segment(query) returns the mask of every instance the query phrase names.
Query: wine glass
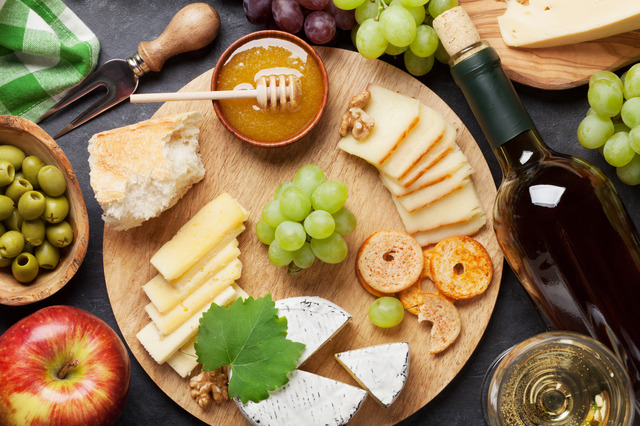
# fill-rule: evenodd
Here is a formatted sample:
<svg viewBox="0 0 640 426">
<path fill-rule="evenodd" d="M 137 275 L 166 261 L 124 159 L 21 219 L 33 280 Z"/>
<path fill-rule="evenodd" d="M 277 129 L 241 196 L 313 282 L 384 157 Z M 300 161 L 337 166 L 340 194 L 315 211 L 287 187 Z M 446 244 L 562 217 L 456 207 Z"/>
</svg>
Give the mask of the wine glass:
<svg viewBox="0 0 640 426">
<path fill-rule="evenodd" d="M 589 337 L 577 333 L 556 331 L 543 333 L 532 337 L 506 351 L 495 360 L 484 379 L 482 396 L 485 420 L 490 426 L 503 425 L 565 425 L 588 426 L 609 425 L 631 425 L 634 417 L 634 394 L 628 374 L 613 353 L 601 343 Z"/>
</svg>

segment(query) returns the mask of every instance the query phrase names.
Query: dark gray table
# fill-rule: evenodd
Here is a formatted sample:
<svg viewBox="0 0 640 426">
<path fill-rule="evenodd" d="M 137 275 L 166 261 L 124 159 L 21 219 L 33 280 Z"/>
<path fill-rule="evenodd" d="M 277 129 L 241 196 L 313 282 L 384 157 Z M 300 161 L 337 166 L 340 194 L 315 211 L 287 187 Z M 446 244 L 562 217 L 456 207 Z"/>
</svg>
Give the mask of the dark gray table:
<svg viewBox="0 0 640 426">
<path fill-rule="evenodd" d="M 545 330 L 545 325 L 506 262 L 499 296 L 489 325 L 475 352 L 453 381 L 433 401 L 402 423 L 409 425 L 483 425 L 480 392 L 483 376 L 495 357 L 514 344 Z M 95 133 L 149 118 L 159 108 L 157 104 L 132 104 L 125 102 L 57 140 L 74 168 L 83 191 L 90 219 L 90 241 L 86 258 L 74 278 L 58 293 L 42 302 L 22 307 L 0 306 L 0 333 L 21 318 L 43 307 L 55 304 L 73 305 L 97 315 L 119 332 L 108 300 L 102 265 L 102 245 L 103 225 L 101 211 L 89 183 L 87 141 Z M 112 58 L 125 58 L 135 53 L 139 42 L 153 39 L 160 34 L 175 12 L 190 2 L 186 0 L 135 1 L 127 0 L 66 0 L 66 4 L 91 28 L 101 42 L 100 64 Z M 636 188 L 624 186 L 617 178 L 614 169 L 606 164 L 597 151 L 586 150 L 578 144 L 575 134 L 576 128 L 588 109 L 585 87 L 562 91 L 544 91 L 516 84 L 516 88 L 547 143 L 556 150 L 586 158 L 602 168 L 613 181 L 638 226 L 640 219 L 640 199 Z M 214 66 L 224 49 L 240 36 L 264 28 L 249 23 L 244 16 L 240 0 L 209 0 L 220 14 L 222 25 L 218 38 L 207 48 L 170 59 L 161 73 L 153 73 L 141 78 L 139 90 L 146 92 L 164 92 L 177 91 L 188 82 Z M 201 423 L 166 396 L 150 379 L 131 354 L 132 373 L 130 395 L 120 425 L 181 425 Z M 449 75 L 448 67 L 437 63 L 433 71 L 420 80 L 440 96 L 464 122 L 482 149 L 498 185 L 501 179 L 500 168 L 463 96 Z M 86 101 L 48 119 L 40 124 L 49 134 L 55 134 L 89 105 Z M 338 41 L 338 47 L 353 49 L 347 33 Z M 390 59 L 391 63 L 402 67 L 401 61 Z"/>
</svg>

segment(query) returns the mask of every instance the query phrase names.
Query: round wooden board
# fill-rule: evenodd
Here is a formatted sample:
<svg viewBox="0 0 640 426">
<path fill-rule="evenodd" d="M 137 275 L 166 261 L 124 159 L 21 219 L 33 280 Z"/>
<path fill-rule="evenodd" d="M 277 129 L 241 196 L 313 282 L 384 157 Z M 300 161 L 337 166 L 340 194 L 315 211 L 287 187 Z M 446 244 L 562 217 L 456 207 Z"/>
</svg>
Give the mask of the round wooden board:
<svg viewBox="0 0 640 426">
<path fill-rule="evenodd" d="M 430 324 L 419 322 L 409 313 L 401 325 L 387 330 L 377 328 L 368 321 L 367 310 L 374 298 L 358 284 L 354 265 L 357 249 L 367 236 L 381 229 L 404 229 L 387 190 L 382 186 L 375 167 L 336 148 L 340 117 L 349 100 L 372 82 L 415 97 L 443 114 L 459 131 L 458 143 L 475 169 L 474 180 L 485 209 L 490 217 L 496 192 L 495 184 L 479 147 L 456 115 L 438 96 L 411 76 L 384 62 L 366 60 L 356 53 L 332 48 L 318 48 L 330 77 L 330 93 L 326 112 L 316 128 L 299 143 L 276 149 L 257 148 L 237 140 L 226 131 L 216 117 L 210 102 L 174 102 L 163 105 L 154 116 L 161 116 L 197 109 L 205 115 L 200 137 L 201 154 L 206 170 L 206 178 L 191 189 L 176 206 L 137 228 L 124 232 L 104 228 L 104 270 L 109 297 L 116 319 L 131 350 L 144 369 L 165 393 L 195 416 L 211 424 L 236 424 L 244 419 L 232 401 L 201 410 L 189 396 L 187 381 L 179 377 L 169 366 L 156 364 L 134 336 L 149 320 L 143 308 L 149 302 L 140 287 L 157 273 L 148 261 L 155 251 L 206 203 L 222 192 L 228 192 L 250 211 L 246 231 L 239 237 L 243 272 L 238 284 L 254 297 L 261 297 L 272 291 L 274 299 L 305 295 L 320 296 L 338 304 L 353 316 L 352 321 L 303 365 L 303 369 L 357 386 L 356 382 L 335 360 L 334 353 L 378 344 L 402 341 L 410 341 L 410 375 L 402 394 L 390 408 L 382 409 L 369 397 L 353 421 L 357 424 L 368 424 L 373 417 L 377 424 L 393 424 L 405 418 L 432 400 L 458 373 L 476 347 L 490 318 L 498 293 L 502 272 L 503 258 L 489 222 L 476 236 L 492 255 L 494 270 L 493 280 L 486 293 L 471 300 L 456 302 L 461 314 L 462 331 L 456 342 L 439 356 L 428 355 Z M 328 178 L 343 181 L 350 190 L 347 205 L 359 219 L 356 230 L 346 237 L 350 252 L 348 257 L 342 264 L 330 265 L 317 262 L 308 270 L 295 277 L 288 276 L 284 268 L 277 268 L 268 263 L 266 247 L 257 240 L 253 230 L 262 208 L 272 197 L 277 184 L 292 179 L 296 170 L 306 163 L 315 163 L 323 169 Z M 209 90 L 211 70 L 185 86 L 184 90 Z"/>
<path fill-rule="evenodd" d="M 464 7 L 480 33 L 481 38 L 489 42 L 498 52 L 504 68 L 510 79 L 526 85 L 549 90 L 567 89 L 585 84 L 593 73 L 603 70 L 616 70 L 640 59 L 640 30 L 617 35 L 602 39 L 570 45 L 547 48 L 514 48 L 506 46 L 501 36 L 497 18 L 505 13 L 507 2 L 500 0 L 460 0 L 460 4 Z"/>
</svg>

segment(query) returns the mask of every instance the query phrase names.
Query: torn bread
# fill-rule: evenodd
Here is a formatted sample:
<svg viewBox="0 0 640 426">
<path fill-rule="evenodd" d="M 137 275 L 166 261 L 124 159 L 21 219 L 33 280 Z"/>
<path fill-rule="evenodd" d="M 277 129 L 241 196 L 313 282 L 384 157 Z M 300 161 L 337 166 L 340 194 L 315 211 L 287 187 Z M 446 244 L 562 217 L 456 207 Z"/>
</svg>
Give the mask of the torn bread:
<svg viewBox="0 0 640 426">
<path fill-rule="evenodd" d="M 205 171 L 199 153 L 199 126 L 203 119 L 201 112 L 196 111 L 143 121 L 135 124 L 95 134 L 89 142 L 90 182 L 96 198 L 103 210 L 103 219 L 106 224 L 117 230 L 125 230 L 138 226 L 145 221 L 158 215 L 174 205 L 188 190 L 192 185 L 203 178 Z"/>
</svg>

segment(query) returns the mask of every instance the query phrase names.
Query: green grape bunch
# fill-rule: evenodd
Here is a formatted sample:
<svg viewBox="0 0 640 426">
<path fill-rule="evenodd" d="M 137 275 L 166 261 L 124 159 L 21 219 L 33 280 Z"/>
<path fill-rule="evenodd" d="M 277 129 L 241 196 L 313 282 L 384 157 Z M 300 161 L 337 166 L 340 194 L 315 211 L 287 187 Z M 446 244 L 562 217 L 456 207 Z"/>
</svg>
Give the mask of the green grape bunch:
<svg viewBox="0 0 640 426">
<path fill-rule="evenodd" d="M 577 137 L 580 144 L 589 149 L 599 149 L 607 163 L 616 168 L 616 172 L 620 180 L 627 185 L 640 185 L 640 62 L 632 67 L 620 77 L 611 71 L 601 71 L 594 74 L 590 77 L 587 95 L 590 108 L 586 115 L 579 125 L 577 131 Z"/>
<path fill-rule="evenodd" d="M 355 10 L 355 17 L 357 24 L 352 30 L 352 40 L 359 53 L 367 59 L 376 59 L 385 54 L 394 56 L 403 55 L 404 65 L 408 72 L 415 76 L 422 76 L 427 74 L 432 68 L 436 59 L 441 62 L 448 63 L 449 57 L 431 24 L 434 18 L 449 9 L 458 6 L 458 0 L 333 0 L 336 7 L 345 10 Z"/>
<path fill-rule="evenodd" d="M 316 258 L 323 262 L 333 264 L 340 263 L 347 257 L 348 248 L 343 236 L 349 234 L 355 229 L 357 222 L 354 214 L 344 206 L 348 197 L 347 187 L 342 182 L 325 180 L 324 172 L 316 165 L 308 164 L 299 169 L 291 182 L 284 182 L 275 189 L 274 199 L 263 207 L 261 217 L 256 224 L 255 231 L 257 238 L 268 247 L 268 258 L 273 265 L 278 267 L 287 266 L 289 274 L 295 274 L 312 266 Z"/>
</svg>

